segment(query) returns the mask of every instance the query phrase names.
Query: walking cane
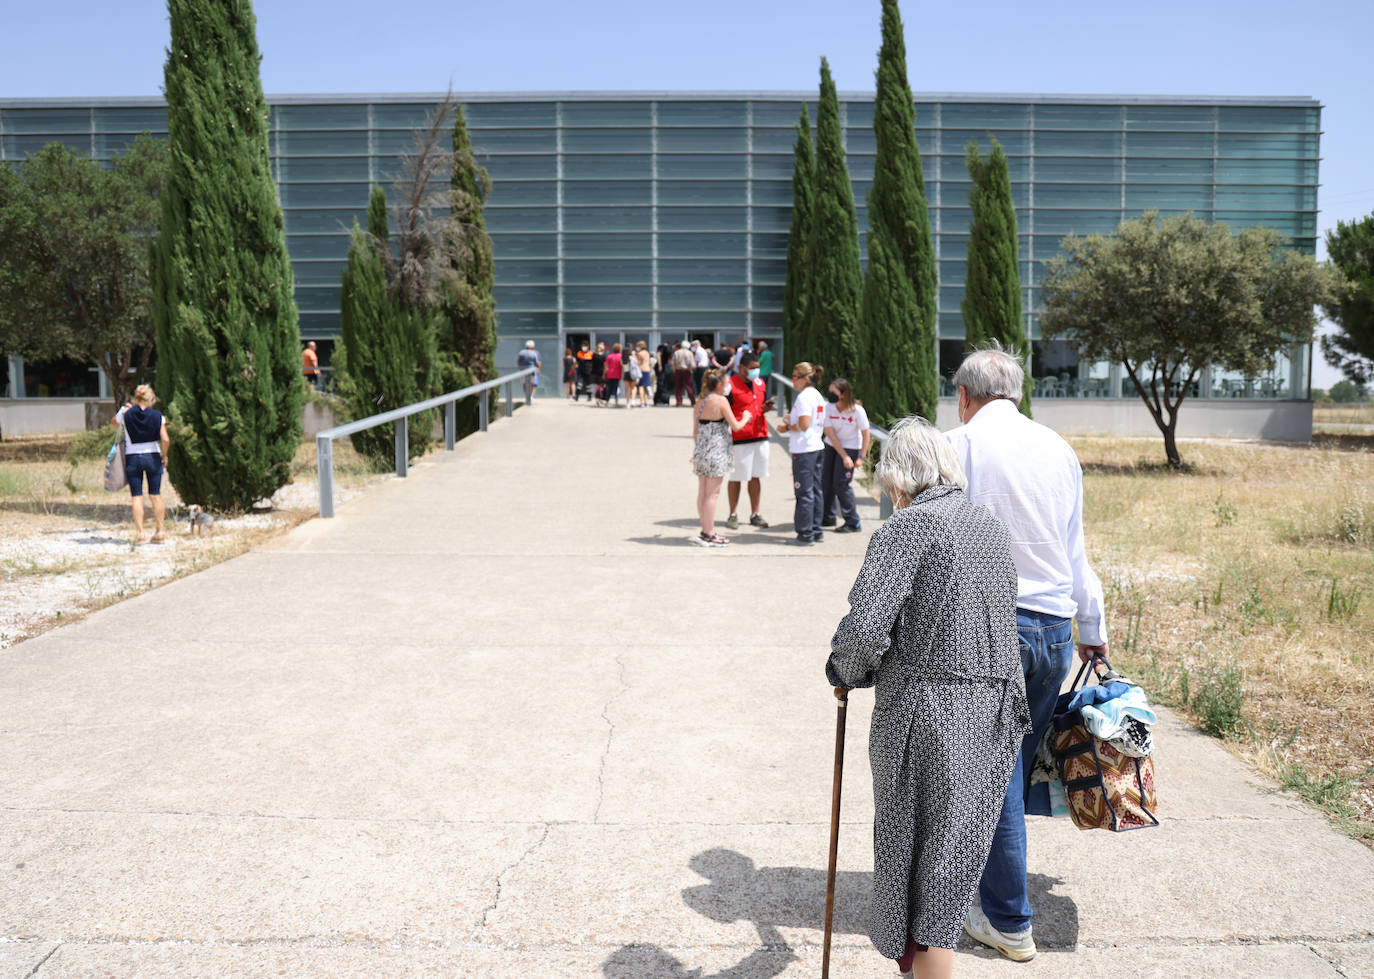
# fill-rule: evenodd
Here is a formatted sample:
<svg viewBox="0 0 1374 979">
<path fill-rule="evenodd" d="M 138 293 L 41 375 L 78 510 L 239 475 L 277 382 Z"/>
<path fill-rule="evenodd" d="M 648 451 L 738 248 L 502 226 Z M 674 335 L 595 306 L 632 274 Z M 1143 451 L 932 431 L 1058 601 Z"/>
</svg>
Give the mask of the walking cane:
<svg viewBox="0 0 1374 979">
<path fill-rule="evenodd" d="M 834 763 L 833 790 L 824 929 L 822 979 L 828 979 L 837 865 L 837 858 L 846 718 L 848 689 L 836 686 L 834 693 L 839 702 L 837 706 L 836 737 Z"/>
</svg>

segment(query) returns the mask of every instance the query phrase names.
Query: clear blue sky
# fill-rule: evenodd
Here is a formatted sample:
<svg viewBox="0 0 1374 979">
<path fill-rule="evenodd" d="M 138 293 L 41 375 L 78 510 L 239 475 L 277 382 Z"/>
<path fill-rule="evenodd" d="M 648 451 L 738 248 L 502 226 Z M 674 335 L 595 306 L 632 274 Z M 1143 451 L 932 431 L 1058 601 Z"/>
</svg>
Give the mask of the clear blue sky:
<svg viewBox="0 0 1374 979">
<path fill-rule="evenodd" d="M 698 0 L 681 4 L 621 0 L 379 3 L 356 0 L 260 0 L 256 5 L 264 87 L 268 94 L 462 91 L 643 90 L 813 90 L 820 55 L 827 56 L 841 91 L 871 90 L 879 32 L 878 1 Z M 911 87 L 922 91 L 1316 96 L 1324 105 L 1319 229 L 1374 211 L 1374 127 L 1368 99 L 1374 92 L 1374 0 L 1165 0 L 1133 4 L 1080 0 L 1051 3 L 908 3 L 904 7 Z M 117 3 L 70 0 L 61 4 L 17 5 L 5 16 L 0 75 L 0 97 L 159 95 L 167 33 L 165 5 L 145 0 Z M 1336 379 L 1317 355 L 1314 383 L 1324 387 Z"/>
</svg>

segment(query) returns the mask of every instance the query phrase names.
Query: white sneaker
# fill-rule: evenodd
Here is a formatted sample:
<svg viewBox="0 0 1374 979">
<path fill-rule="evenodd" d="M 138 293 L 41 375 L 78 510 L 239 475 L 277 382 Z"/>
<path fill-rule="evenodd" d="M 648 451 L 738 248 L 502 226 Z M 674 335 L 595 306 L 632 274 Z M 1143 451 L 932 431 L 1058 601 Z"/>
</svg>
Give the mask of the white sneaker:
<svg viewBox="0 0 1374 979">
<path fill-rule="evenodd" d="M 1037 951 L 1032 935 L 1032 931 L 1029 927 L 1021 932 L 1010 934 L 1004 933 L 993 927 L 975 899 L 975 903 L 968 912 L 964 925 L 964 930 L 971 938 L 999 952 L 1006 957 L 1014 961 L 1023 962 L 1033 959 Z"/>
</svg>

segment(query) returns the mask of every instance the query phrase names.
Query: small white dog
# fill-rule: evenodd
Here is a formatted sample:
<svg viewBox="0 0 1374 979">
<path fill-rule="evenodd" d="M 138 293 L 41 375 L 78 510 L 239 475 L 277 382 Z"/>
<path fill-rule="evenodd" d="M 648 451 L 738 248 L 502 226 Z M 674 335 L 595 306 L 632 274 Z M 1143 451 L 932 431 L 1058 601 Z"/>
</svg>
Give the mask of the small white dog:
<svg viewBox="0 0 1374 979">
<path fill-rule="evenodd" d="M 202 535 L 212 528 L 216 520 L 215 516 L 207 512 L 200 505 L 191 505 L 187 507 L 188 517 L 188 534 L 194 535 L 198 534 Z"/>
</svg>

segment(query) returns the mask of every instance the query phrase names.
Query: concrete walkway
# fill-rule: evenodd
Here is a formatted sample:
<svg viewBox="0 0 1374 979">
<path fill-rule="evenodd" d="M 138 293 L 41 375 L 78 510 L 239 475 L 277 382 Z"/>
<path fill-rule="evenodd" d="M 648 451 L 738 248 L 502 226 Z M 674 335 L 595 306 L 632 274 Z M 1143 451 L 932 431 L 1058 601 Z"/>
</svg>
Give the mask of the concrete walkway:
<svg viewBox="0 0 1374 979">
<path fill-rule="evenodd" d="M 0 977 L 193 976 L 773 977 L 819 975 L 834 709 L 820 666 L 868 537 L 834 537 L 811 551 L 786 548 L 791 507 L 786 455 L 775 446 L 763 509 L 774 530 L 740 533 L 727 551 L 695 549 L 688 411 L 664 408 L 625 412 L 544 400 L 385 485 L 261 549 L 0 653 Z M 1030 828 L 1039 959 L 1022 967 L 970 948 L 956 957 L 959 976 L 1374 976 L 1374 853 L 1330 830 L 1320 817 L 1279 795 L 1209 740 L 1166 718 L 1157 737 L 1164 828 L 1116 836 L 1037 819 Z M 834 976 L 895 976 L 864 933 L 871 808 L 866 732 L 871 694 L 856 693 L 851 709 Z"/>
</svg>

